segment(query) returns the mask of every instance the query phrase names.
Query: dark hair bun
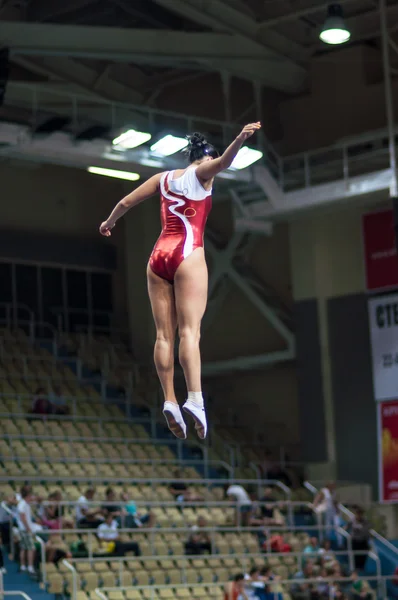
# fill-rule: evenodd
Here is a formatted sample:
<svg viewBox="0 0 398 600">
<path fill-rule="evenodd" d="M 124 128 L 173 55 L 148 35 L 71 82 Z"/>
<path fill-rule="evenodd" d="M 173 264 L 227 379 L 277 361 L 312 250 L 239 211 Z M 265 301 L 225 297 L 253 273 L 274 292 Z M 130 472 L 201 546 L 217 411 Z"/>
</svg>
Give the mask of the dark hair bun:
<svg viewBox="0 0 398 600">
<path fill-rule="evenodd" d="M 204 148 L 207 144 L 206 138 L 201 134 L 197 132 L 196 132 L 189 136 L 188 137 L 188 146 L 189 150 L 191 150 L 197 148 Z"/>
<path fill-rule="evenodd" d="M 187 147 L 183 151 L 188 157 L 190 163 L 200 160 L 204 157 L 207 156 L 214 158 L 218 157 L 218 153 L 214 147 L 206 140 L 205 136 L 200 133 L 196 132 L 186 137 L 188 143 Z"/>
</svg>

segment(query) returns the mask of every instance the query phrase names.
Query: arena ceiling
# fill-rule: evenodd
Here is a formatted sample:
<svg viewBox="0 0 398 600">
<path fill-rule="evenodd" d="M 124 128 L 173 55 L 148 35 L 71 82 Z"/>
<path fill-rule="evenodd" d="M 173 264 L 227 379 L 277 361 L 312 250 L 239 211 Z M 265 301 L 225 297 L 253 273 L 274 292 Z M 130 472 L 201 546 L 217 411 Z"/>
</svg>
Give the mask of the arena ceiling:
<svg viewBox="0 0 398 600">
<path fill-rule="evenodd" d="M 310 85 L 309 71 L 312 57 L 318 53 L 335 50 L 319 43 L 318 36 L 329 3 L 318 0 L 0 0 L 0 44 L 11 49 L 11 73 L 5 107 L 26 107 L 26 91 L 15 84 L 23 82 L 40 90 L 84 93 L 100 98 L 138 104 L 155 105 L 161 90 L 168 86 L 187 82 L 210 72 L 227 72 L 232 75 L 287 94 L 299 94 Z M 379 44 L 380 28 L 377 2 L 373 0 L 339 0 L 344 8 L 346 20 L 352 31 L 352 43 Z M 398 30 L 398 3 L 394 0 L 387 0 L 389 19 Z"/>
</svg>

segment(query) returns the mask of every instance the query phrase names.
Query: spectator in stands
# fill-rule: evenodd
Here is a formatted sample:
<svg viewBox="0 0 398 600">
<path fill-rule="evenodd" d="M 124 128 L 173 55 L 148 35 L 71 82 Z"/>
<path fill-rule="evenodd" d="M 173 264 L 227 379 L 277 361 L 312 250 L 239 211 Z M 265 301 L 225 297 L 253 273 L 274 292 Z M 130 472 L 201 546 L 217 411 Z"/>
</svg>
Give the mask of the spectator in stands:
<svg viewBox="0 0 398 600">
<path fill-rule="evenodd" d="M 57 529 L 62 529 L 62 523 L 61 508 L 59 503 L 62 501 L 62 495 L 60 491 L 55 491 L 48 496 L 48 502 L 52 503 L 48 505 L 42 505 L 39 507 L 38 514 L 39 520 L 42 525 L 47 528 L 52 530 Z"/>
<path fill-rule="evenodd" d="M 320 517 L 321 521 L 326 527 L 331 528 L 335 526 L 336 506 L 338 504 L 336 496 L 336 486 L 335 482 L 330 482 L 325 486 L 323 487 L 314 499 L 313 508 L 316 514 Z"/>
<path fill-rule="evenodd" d="M 352 521 L 345 527 L 351 534 L 353 552 L 360 552 L 363 554 L 354 554 L 355 570 L 360 572 L 364 569 L 370 547 L 370 524 L 365 516 L 364 510 L 360 507 L 356 507 Z"/>
<path fill-rule="evenodd" d="M 319 600 L 320 596 L 317 590 L 318 584 L 305 582 L 309 579 L 315 579 L 316 575 L 312 561 L 308 561 L 305 566 L 303 570 L 295 574 L 293 578 L 295 580 L 302 580 L 302 583 L 296 583 L 292 584 L 291 591 L 291 595 L 294 600 Z"/>
<path fill-rule="evenodd" d="M 353 581 L 351 589 L 351 596 L 352 600 L 372 600 L 373 596 L 369 583 L 365 580 L 359 578 L 358 574 L 355 570 L 351 576 Z"/>
<path fill-rule="evenodd" d="M 207 522 L 203 516 L 199 516 L 197 521 L 197 525 L 192 526 L 190 535 L 188 540 L 185 545 L 185 553 L 188 555 L 200 555 L 206 553 L 211 554 L 212 546 L 210 537 L 208 533 L 205 529 L 207 526 Z"/>
<path fill-rule="evenodd" d="M 263 496 L 260 498 L 261 508 L 261 513 L 264 518 L 272 518 L 272 513 L 275 506 L 277 500 L 271 487 L 266 487 L 263 492 Z"/>
<path fill-rule="evenodd" d="M 263 600 L 267 600 L 267 596 L 265 588 L 265 583 L 263 579 L 260 575 L 260 569 L 257 567 L 253 567 L 248 574 L 245 574 L 246 593 L 249 600 L 256 600 L 258 599 Z"/>
<path fill-rule="evenodd" d="M 124 512 L 121 506 L 116 503 L 116 494 L 112 488 L 108 487 L 105 494 L 105 502 L 102 506 L 102 510 L 105 517 L 112 513 L 113 518 L 121 517 Z"/>
<path fill-rule="evenodd" d="M 67 404 L 67 400 L 62 391 L 62 387 L 58 385 L 54 385 L 52 390 L 49 396 L 49 400 L 51 404 L 51 407 L 53 414 L 60 415 L 66 415 L 70 413 L 69 408 Z"/>
<path fill-rule="evenodd" d="M 10 521 L 10 514 L 0 505 L 0 532 L 1 542 L 7 551 L 10 545 L 10 536 L 11 532 Z M 8 508 L 11 508 L 12 503 L 15 503 L 14 498 L 3 498 L 2 500 Z"/>
<path fill-rule="evenodd" d="M 58 564 L 59 561 L 72 557 L 72 554 L 64 540 L 62 538 L 60 534 L 55 533 L 51 533 L 45 547 L 46 549 L 46 561 L 53 563 Z"/>
<path fill-rule="evenodd" d="M 252 501 L 249 496 L 246 490 L 241 485 L 233 484 L 234 485 L 227 486 L 225 491 L 227 498 L 233 501 L 236 506 L 236 526 L 242 525 L 247 526 L 250 520 L 252 511 Z"/>
<path fill-rule="evenodd" d="M 182 474 L 181 470 L 177 469 L 174 474 L 176 481 L 171 483 L 169 489 L 170 493 L 174 496 L 177 502 L 195 502 L 202 501 L 203 498 L 191 490 L 188 489 L 188 487 L 182 478 Z"/>
<path fill-rule="evenodd" d="M 33 496 L 30 486 L 22 487 L 21 494 L 22 497 L 17 506 L 16 516 L 20 540 L 20 571 L 27 571 L 31 574 L 35 573 L 34 567 L 35 553 L 35 546 L 33 530 L 33 524 L 32 513 L 30 504 L 33 500 Z"/>
<path fill-rule="evenodd" d="M 146 527 L 151 528 L 155 527 L 156 519 L 154 513 L 150 512 L 146 514 L 142 514 L 138 512 L 136 504 L 131 500 L 129 496 L 126 492 L 121 492 L 121 501 L 125 503 L 124 510 L 125 513 L 122 517 L 122 521 L 127 529 Z"/>
<path fill-rule="evenodd" d="M 328 578 L 328 573 L 326 568 L 322 568 L 317 578 L 319 582 L 315 587 L 316 591 L 319 595 L 319 597 L 326 600 L 326 599 L 330 598 L 330 590 Z"/>
<path fill-rule="evenodd" d="M 252 512 L 249 521 L 249 525 L 254 527 L 259 526 L 277 527 L 285 525 L 285 519 L 280 510 L 279 509 L 279 504 L 274 501 L 270 501 L 265 504 L 260 504 L 254 503 Z M 260 503 L 266 501 L 267 496 L 264 496 Z"/>
<path fill-rule="evenodd" d="M 305 562 L 308 558 L 310 559 L 314 562 L 316 562 L 320 556 L 321 552 L 321 549 L 317 538 L 315 537 L 311 537 L 309 541 L 309 544 L 304 548 L 303 553 Z"/>
<path fill-rule="evenodd" d="M 103 546 L 108 552 L 114 556 L 123 556 L 128 552 L 133 552 L 136 556 L 140 556 L 141 554 L 140 548 L 137 542 L 123 542 L 119 540 L 118 523 L 114 518 L 112 513 L 108 513 L 104 523 L 99 526 L 97 530 L 97 538 L 101 541 Z"/>
<path fill-rule="evenodd" d="M 32 413 L 39 415 L 48 415 L 52 413 L 52 406 L 48 398 L 47 391 L 42 387 L 37 389 L 32 403 Z"/>
<path fill-rule="evenodd" d="M 78 528 L 96 528 L 103 522 L 102 511 L 101 507 L 95 507 L 90 504 L 94 501 L 95 491 L 93 488 L 88 488 L 85 493 L 78 500 L 76 506 L 76 520 Z"/>
<path fill-rule="evenodd" d="M 225 587 L 224 600 L 248 600 L 248 598 L 245 589 L 245 579 L 243 574 L 237 574 L 233 579 L 233 581 L 228 582 Z"/>
<path fill-rule="evenodd" d="M 335 554 L 331 549 L 331 541 L 329 540 L 324 540 L 321 547 L 319 551 L 320 556 L 322 565 L 326 567 L 326 568 L 332 565 L 336 562 L 336 558 Z"/>
<path fill-rule="evenodd" d="M 276 553 L 288 553 L 292 551 L 291 545 L 286 542 L 284 536 L 281 534 L 274 534 L 265 539 L 261 545 L 264 552 L 268 552 L 270 551 Z"/>
</svg>

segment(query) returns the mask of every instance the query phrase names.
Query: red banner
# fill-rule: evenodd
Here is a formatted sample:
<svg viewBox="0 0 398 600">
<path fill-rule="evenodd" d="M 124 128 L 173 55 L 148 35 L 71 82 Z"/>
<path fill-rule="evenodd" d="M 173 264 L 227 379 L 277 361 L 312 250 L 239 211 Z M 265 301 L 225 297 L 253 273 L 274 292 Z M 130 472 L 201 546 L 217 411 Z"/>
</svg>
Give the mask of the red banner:
<svg viewBox="0 0 398 600">
<path fill-rule="evenodd" d="M 380 502 L 398 502 L 398 400 L 393 401 L 381 402 L 378 404 L 379 416 L 378 434 L 379 440 L 379 470 Z"/>
<path fill-rule="evenodd" d="M 393 213 L 391 209 L 367 214 L 363 216 L 363 225 L 364 255 L 366 275 L 366 286 L 368 290 L 375 290 L 390 289 L 398 286 L 398 259 L 396 249 L 393 218 Z"/>
</svg>

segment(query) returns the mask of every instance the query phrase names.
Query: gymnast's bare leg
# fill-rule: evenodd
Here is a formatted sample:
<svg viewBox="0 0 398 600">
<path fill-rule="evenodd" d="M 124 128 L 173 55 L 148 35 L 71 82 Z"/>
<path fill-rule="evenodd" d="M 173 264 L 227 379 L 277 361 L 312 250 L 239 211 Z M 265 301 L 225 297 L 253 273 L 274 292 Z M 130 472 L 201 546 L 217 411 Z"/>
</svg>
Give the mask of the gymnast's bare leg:
<svg viewBox="0 0 398 600">
<path fill-rule="evenodd" d="M 202 439 L 206 438 L 207 424 L 203 401 L 201 382 L 201 359 L 199 346 L 201 323 L 207 305 L 208 283 L 208 272 L 203 248 L 198 248 L 178 266 L 176 273 L 174 283 L 175 304 L 180 342 L 179 347 L 179 360 L 183 369 L 188 393 L 188 398 L 182 409 L 194 419 L 198 436 Z"/>
<path fill-rule="evenodd" d="M 177 324 L 174 293 L 173 285 L 164 279 L 155 274 L 148 264 L 147 271 L 148 290 L 156 329 L 156 340 L 154 350 L 154 362 L 165 398 L 164 413 L 169 427 L 175 436 L 181 439 L 186 439 L 186 427 L 176 397 L 174 387 L 174 347 Z"/>
</svg>

